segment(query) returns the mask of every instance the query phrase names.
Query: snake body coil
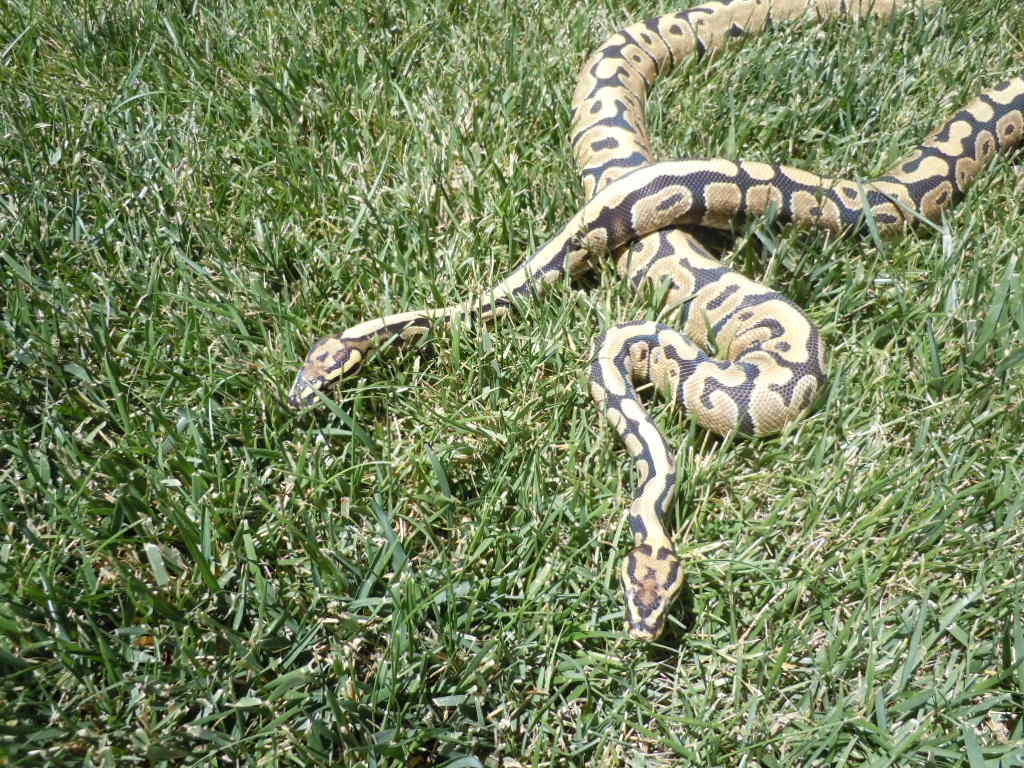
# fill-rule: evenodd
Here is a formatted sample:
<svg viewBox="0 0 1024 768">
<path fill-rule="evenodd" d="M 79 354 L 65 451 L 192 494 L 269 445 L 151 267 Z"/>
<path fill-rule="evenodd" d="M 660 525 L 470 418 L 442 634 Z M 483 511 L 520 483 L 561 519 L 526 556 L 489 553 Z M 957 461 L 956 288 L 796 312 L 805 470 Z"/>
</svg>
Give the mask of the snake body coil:
<svg viewBox="0 0 1024 768">
<path fill-rule="evenodd" d="M 419 337 L 435 324 L 457 317 L 488 320 L 508 313 L 514 299 L 538 297 L 550 282 L 587 270 L 591 256 L 616 253 L 619 272 L 637 286 L 648 280 L 669 282 L 667 304 L 683 309 L 682 332 L 655 322 L 624 323 L 609 330 L 596 341 L 591 363 L 591 394 L 619 434 L 638 469 L 640 484 L 628 514 L 636 545 L 622 565 L 627 621 L 633 635 L 650 641 L 662 632 L 668 607 L 683 583 L 682 568 L 661 521 L 675 495 L 674 456 L 637 396 L 634 381 L 650 381 L 712 432 L 777 433 L 811 407 L 826 381 L 825 346 L 815 325 L 786 297 L 735 272 L 712 258 L 686 226 L 728 229 L 742 218 L 774 213 L 778 220 L 843 234 L 871 228 L 883 235 L 899 232 L 918 219 L 938 221 L 943 211 L 961 199 L 971 182 L 994 155 L 1019 145 L 1024 137 L 1024 78 L 1016 77 L 986 91 L 956 113 L 885 176 L 865 181 L 831 178 L 782 165 L 717 159 L 653 162 L 643 109 L 651 86 L 680 60 L 712 50 L 728 39 L 760 31 L 774 21 L 806 15 L 885 15 L 909 3 L 898 0 L 720 0 L 679 13 L 669 14 L 628 27 L 609 39 L 584 65 L 575 93 L 572 141 L 588 201 L 555 236 L 497 284 L 460 305 L 388 315 L 316 341 L 297 376 L 288 400 L 297 408 L 314 402 L 317 392 L 355 369 L 383 341 Z"/>
</svg>

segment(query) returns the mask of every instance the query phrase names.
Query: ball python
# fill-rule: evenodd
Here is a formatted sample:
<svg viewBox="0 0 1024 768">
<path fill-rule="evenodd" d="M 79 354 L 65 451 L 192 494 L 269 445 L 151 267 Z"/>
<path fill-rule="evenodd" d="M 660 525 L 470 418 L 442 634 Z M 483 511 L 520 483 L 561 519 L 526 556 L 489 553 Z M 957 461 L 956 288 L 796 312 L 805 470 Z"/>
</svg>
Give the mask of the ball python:
<svg viewBox="0 0 1024 768">
<path fill-rule="evenodd" d="M 833 178 L 783 165 L 723 159 L 654 160 L 645 122 L 645 102 L 654 82 L 686 57 L 703 55 L 733 38 L 760 32 L 773 22 L 808 15 L 886 16 L 901 7 L 934 4 L 934 0 L 718 0 L 680 12 L 667 14 L 625 28 L 606 41 L 584 64 L 573 98 L 572 144 L 587 201 L 553 237 L 497 283 L 458 305 L 385 315 L 315 341 L 295 379 L 288 400 L 297 409 L 316 402 L 317 393 L 356 369 L 382 343 L 409 341 L 454 318 L 479 323 L 509 314 L 517 301 L 537 299 L 554 281 L 586 271 L 596 256 L 614 254 L 619 272 L 635 287 L 650 281 L 668 282 L 667 306 L 679 308 L 681 330 L 656 322 L 628 322 L 609 329 L 596 340 L 590 362 L 590 393 L 624 443 L 637 469 L 640 484 L 626 514 L 636 545 L 621 564 L 628 630 L 637 639 L 654 640 L 663 632 L 667 610 L 685 580 L 680 561 L 662 523 L 676 488 L 674 455 L 637 396 L 636 382 L 650 382 L 711 432 L 762 435 L 776 433 L 811 408 L 826 382 L 826 349 L 818 328 L 789 299 L 714 260 L 688 227 L 729 229 L 744 218 L 768 215 L 797 226 L 821 228 L 840 235 L 868 230 L 888 236 L 922 220 L 937 222 L 943 211 L 961 199 L 969 185 L 996 153 L 1018 146 L 1024 137 L 1024 78 L 1016 77 L 987 90 L 957 112 L 883 176 L 868 180 Z"/>
</svg>

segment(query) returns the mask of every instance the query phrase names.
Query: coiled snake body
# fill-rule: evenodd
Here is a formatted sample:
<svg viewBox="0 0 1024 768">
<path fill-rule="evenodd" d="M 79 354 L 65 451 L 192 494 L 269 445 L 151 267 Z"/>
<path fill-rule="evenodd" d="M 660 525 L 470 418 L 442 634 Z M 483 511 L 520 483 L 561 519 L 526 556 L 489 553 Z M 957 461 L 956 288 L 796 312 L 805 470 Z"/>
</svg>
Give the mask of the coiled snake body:
<svg viewBox="0 0 1024 768">
<path fill-rule="evenodd" d="M 636 544 L 622 565 L 628 629 L 638 638 L 654 640 L 663 630 L 667 609 L 683 583 L 683 569 L 661 521 L 672 500 L 676 483 L 673 454 L 637 396 L 634 381 L 648 381 L 686 409 L 705 428 L 722 435 L 733 431 L 761 435 L 777 432 L 810 408 L 826 382 L 825 346 L 815 325 L 786 297 L 735 272 L 712 258 L 686 226 L 728 229 L 743 217 L 773 214 L 781 221 L 846 233 L 871 227 L 881 235 L 899 232 L 919 218 L 933 222 L 962 197 L 969 184 L 996 153 L 1019 145 L 1024 137 L 1024 78 L 1017 77 L 991 88 L 957 112 L 885 176 L 865 181 L 830 178 L 782 165 L 717 159 L 653 162 L 643 111 L 651 86 L 682 59 L 714 49 L 730 38 L 758 32 L 774 21 L 812 13 L 884 16 L 909 3 L 904 0 L 720 0 L 682 12 L 669 14 L 628 27 L 610 38 L 584 65 L 575 93 L 572 141 L 588 201 L 557 234 L 497 284 L 457 306 L 400 313 L 365 322 L 315 342 L 295 380 L 288 401 L 297 408 L 315 402 L 317 392 L 358 367 L 385 340 L 417 338 L 437 323 L 458 317 L 485 321 L 508 313 L 514 300 L 538 297 L 552 281 L 587 270 L 591 256 L 615 252 L 620 273 L 637 286 L 648 280 L 669 281 L 667 304 L 682 307 L 682 331 L 654 322 L 625 323 L 608 330 L 596 341 L 591 361 L 591 394 L 622 439 L 637 468 L 641 483 L 627 513 Z"/>
</svg>

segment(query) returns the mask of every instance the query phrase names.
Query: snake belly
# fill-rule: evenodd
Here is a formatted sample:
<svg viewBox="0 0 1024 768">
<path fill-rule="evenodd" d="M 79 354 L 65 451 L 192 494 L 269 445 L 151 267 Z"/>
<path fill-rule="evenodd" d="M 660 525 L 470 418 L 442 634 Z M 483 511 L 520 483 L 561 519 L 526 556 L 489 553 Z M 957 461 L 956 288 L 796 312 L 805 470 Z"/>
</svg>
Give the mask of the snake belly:
<svg viewBox="0 0 1024 768">
<path fill-rule="evenodd" d="M 640 484 L 627 513 L 635 545 L 622 564 L 627 626 L 635 638 L 655 640 L 664 629 L 667 611 L 684 580 L 681 564 L 663 523 L 676 489 L 674 454 L 638 398 L 635 383 L 649 381 L 711 432 L 764 435 L 779 431 L 809 409 L 826 383 L 825 347 L 817 327 L 786 297 L 715 261 L 687 227 L 729 229 L 742 219 L 771 213 L 778 221 L 845 234 L 869 229 L 884 236 L 900 232 L 920 219 L 934 222 L 963 195 L 978 173 L 998 153 L 1018 146 L 1024 138 L 1024 78 L 1016 77 L 990 88 L 954 114 L 888 173 L 874 180 L 835 179 L 783 165 L 719 159 L 654 162 L 645 122 L 644 106 L 653 83 L 686 57 L 708 53 L 731 39 L 759 32 L 774 22 L 806 15 L 885 16 L 900 8 L 935 4 L 934 0 L 721 0 L 629 26 L 609 39 L 584 65 L 574 96 L 572 142 L 588 201 L 553 237 L 496 284 L 455 306 L 411 311 L 376 318 L 315 341 L 292 385 L 288 403 L 297 408 L 315 403 L 320 392 L 356 369 L 383 343 L 412 340 L 453 319 L 487 321 L 506 315 L 517 302 L 539 298 L 549 284 L 589 269 L 593 257 L 614 253 L 618 270 L 635 287 L 647 281 L 668 281 L 667 305 L 680 307 L 681 330 L 653 322 L 626 323 L 609 329 L 596 340 L 591 360 L 591 394 L 623 441 L 637 468 Z"/>
</svg>

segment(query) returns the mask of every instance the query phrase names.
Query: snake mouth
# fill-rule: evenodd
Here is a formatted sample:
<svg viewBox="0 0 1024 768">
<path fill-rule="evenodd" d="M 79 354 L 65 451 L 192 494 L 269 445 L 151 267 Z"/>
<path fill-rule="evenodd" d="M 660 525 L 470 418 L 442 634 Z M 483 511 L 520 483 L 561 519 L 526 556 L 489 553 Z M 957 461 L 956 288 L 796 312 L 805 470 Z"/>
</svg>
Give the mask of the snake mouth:
<svg viewBox="0 0 1024 768">
<path fill-rule="evenodd" d="M 666 622 L 665 621 L 666 617 L 663 613 L 658 616 L 652 621 L 646 620 L 630 614 L 628 607 L 627 610 L 627 628 L 629 635 L 635 639 L 648 642 L 652 642 L 658 639 L 664 631 Z"/>
<path fill-rule="evenodd" d="M 670 601 L 659 600 L 659 604 L 655 611 L 644 611 L 635 600 L 635 593 L 628 592 L 626 596 L 626 624 L 629 635 L 636 639 L 649 642 L 657 640 L 665 629 L 666 621 L 666 610 Z"/>
</svg>

